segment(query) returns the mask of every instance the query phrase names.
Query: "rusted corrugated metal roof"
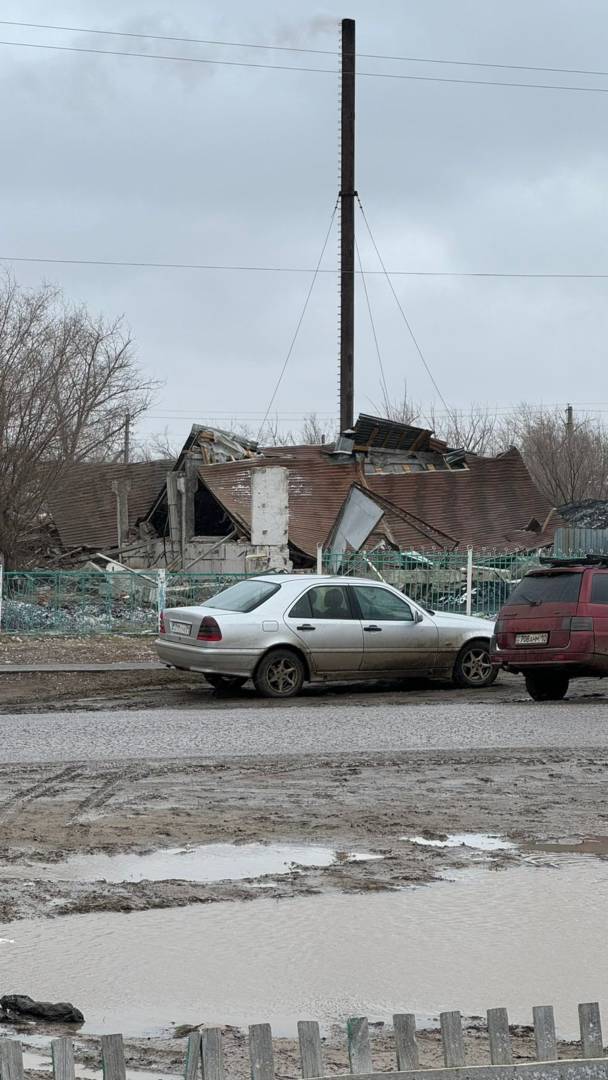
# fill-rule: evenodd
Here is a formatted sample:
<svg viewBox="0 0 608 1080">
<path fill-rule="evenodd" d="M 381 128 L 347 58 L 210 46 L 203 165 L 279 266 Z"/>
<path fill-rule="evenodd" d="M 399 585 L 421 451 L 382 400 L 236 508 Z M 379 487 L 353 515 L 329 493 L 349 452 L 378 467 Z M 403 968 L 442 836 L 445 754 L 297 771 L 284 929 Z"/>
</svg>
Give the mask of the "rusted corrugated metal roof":
<svg viewBox="0 0 608 1080">
<path fill-rule="evenodd" d="M 478 549 L 519 550 L 536 546 L 538 542 L 534 532 L 524 532 L 532 517 L 544 524 L 551 511 L 551 506 L 535 487 L 518 451 L 514 449 L 495 458 L 479 458 L 469 454 L 465 469 L 365 475 L 356 461 L 334 463 L 323 447 L 276 448 L 263 458 L 251 461 L 201 467 L 200 477 L 231 516 L 248 528 L 250 520 L 251 470 L 271 463 L 283 465 L 289 469 L 290 542 L 301 551 L 313 556 L 318 543 L 325 543 L 351 485 L 356 482 L 390 503 L 457 541 L 460 548 L 472 545 Z M 396 541 L 405 548 L 413 545 L 415 533 L 408 522 L 396 514 L 391 519 L 391 529 L 396 530 Z M 549 533 L 543 534 L 542 543 L 560 521 L 554 516 Z M 420 534 L 416 542 L 420 546 Z"/>
<path fill-rule="evenodd" d="M 63 476 L 60 487 L 48 494 L 49 509 L 65 550 L 81 547 L 104 550 L 117 547 L 116 497 L 112 489 L 112 481 L 127 478 L 132 482 L 128 499 L 130 528 L 143 517 L 163 487 L 171 462 L 155 461 L 127 465 L 121 464 L 84 462 L 70 467 Z"/>
</svg>

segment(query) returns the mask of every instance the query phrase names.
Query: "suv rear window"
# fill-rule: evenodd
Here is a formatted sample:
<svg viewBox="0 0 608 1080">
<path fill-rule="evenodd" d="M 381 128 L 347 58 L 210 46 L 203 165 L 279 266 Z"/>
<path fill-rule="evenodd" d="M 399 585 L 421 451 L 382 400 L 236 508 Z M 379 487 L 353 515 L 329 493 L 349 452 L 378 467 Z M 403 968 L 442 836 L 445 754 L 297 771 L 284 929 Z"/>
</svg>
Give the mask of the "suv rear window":
<svg viewBox="0 0 608 1080">
<path fill-rule="evenodd" d="M 561 573 L 541 574 L 525 576 L 508 597 L 507 605 L 526 604 L 537 606 L 545 603 L 578 602 L 582 577 L 582 573 L 576 572 L 565 572 Z"/>
<path fill-rule="evenodd" d="M 204 603 L 205 607 L 235 612 L 246 613 L 253 611 L 267 600 L 280 589 L 280 584 L 251 579 L 242 581 L 230 587 Z"/>
</svg>

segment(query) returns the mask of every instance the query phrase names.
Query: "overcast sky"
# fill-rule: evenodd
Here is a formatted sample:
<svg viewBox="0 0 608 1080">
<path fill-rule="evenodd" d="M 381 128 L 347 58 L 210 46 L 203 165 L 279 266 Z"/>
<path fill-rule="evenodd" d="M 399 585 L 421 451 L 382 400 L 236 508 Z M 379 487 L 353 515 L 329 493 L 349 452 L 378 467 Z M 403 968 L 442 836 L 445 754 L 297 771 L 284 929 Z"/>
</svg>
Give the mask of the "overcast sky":
<svg viewBox="0 0 608 1080">
<path fill-rule="evenodd" d="M 312 267 L 318 259 L 338 189 L 338 75 L 45 51 L 1 44 L 1 176 L 2 256 Z M 357 86 L 357 185 L 386 265 L 392 270 L 608 274 L 608 94 L 360 77 Z M 3 0 L 1 18 L 101 29 L 336 50 L 341 16 L 356 18 L 358 52 L 608 71 L 606 0 L 390 0 L 310 3 L 306 0 L 180 0 L 171 4 L 130 0 Z M 32 287 L 47 279 L 62 286 L 67 296 L 109 316 L 125 313 L 143 369 L 165 382 L 141 434 L 167 429 L 177 443 L 196 419 L 250 419 L 264 412 L 287 352 L 310 282 L 310 274 L 146 269 L 13 263 L 17 281 Z M 608 281 L 397 277 L 394 285 L 448 406 L 482 403 L 501 408 L 515 401 L 592 403 L 608 412 Z M 283 417 L 314 411 L 331 417 L 337 402 L 337 281 L 331 273 L 320 276 L 274 408 Z M 172 43 L 0 26 L 1 40 L 337 69 L 335 56 Z M 405 379 L 412 398 L 443 408 L 403 326 L 386 280 L 374 275 L 369 290 L 390 394 L 400 397 Z M 359 59 L 361 71 L 608 87 L 606 78 Z M 370 412 L 381 397 L 379 373 L 364 296 L 357 286 L 356 408 Z M 360 220 L 358 236 L 364 267 L 379 268 Z M 337 266 L 337 233 L 334 228 L 323 266 Z"/>
</svg>

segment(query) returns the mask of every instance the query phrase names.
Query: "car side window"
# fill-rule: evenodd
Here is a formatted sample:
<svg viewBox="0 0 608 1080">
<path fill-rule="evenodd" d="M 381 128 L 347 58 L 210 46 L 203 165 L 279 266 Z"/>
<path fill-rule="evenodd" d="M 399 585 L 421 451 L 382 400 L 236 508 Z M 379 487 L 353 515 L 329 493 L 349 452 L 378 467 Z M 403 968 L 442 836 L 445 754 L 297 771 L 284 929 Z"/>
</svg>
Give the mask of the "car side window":
<svg viewBox="0 0 608 1080">
<path fill-rule="evenodd" d="M 343 620 L 353 619 L 349 600 L 346 589 L 341 586 L 326 585 L 310 588 L 296 603 L 289 612 L 289 618 L 303 618 Z"/>
<path fill-rule="evenodd" d="M 381 621 L 414 621 L 412 610 L 408 603 L 386 589 L 375 586 L 353 586 L 354 591 L 361 610 L 362 618 L 366 620 L 370 619 Z"/>
<path fill-rule="evenodd" d="M 608 604 L 608 573 L 596 573 L 593 574 L 590 602 L 596 604 Z"/>
<path fill-rule="evenodd" d="M 310 593 L 308 590 L 299 598 L 289 612 L 289 617 L 298 619 L 300 618 L 307 619 L 311 619 Z"/>
</svg>

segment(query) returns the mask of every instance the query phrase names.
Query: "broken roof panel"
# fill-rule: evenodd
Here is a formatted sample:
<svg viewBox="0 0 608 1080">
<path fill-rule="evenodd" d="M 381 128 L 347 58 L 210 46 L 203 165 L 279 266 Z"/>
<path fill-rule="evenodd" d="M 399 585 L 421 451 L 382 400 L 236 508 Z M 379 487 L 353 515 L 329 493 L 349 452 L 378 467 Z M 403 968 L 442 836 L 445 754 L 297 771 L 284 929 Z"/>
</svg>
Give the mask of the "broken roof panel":
<svg viewBox="0 0 608 1080">
<path fill-rule="evenodd" d="M 524 528 L 533 517 L 542 522 L 548 521 L 552 507 L 535 486 L 518 451 L 513 449 L 495 458 L 482 458 L 467 454 L 467 469 L 365 475 L 358 461 L 336 463 L 322 446 L 275 448 L 262 458 L 219 466 L 202 466 L 199 471 L 200 478 L 233 519 L 248 530 L 250 521 L 251 469 L 274 462 L 289 469 L 290 543 L 312 557 L 319 543 L 326 545 L 344 501 L 354 483 L 392 505 L 391 529 L 400 548 L 422 547 L 420 535 L 422 525 L 446 536 L 445 543 L 429 538 L 425 547 L 473 547 L 500 550 L 527 550 L 541 545 L 561 521 L 555 516 L 548 532 L 540 537 Z"/>
<path fill-rule="evenodd" d="M 400 423 L 366 414 L 360 414 L 353 428 L 353 439 L 356 451 L 362 451 L 373 447 L 379 449 L 408 451 L 421 450 L 428 450 L 433 433 L 429 430 L 416 427 L 410 424 Z"/>
<path fill-rule="evenodd" d="M 112 481 L 126 479 L 132 482 L 128 497 L 129 527 L 133 527 L 146 513 L 165 483 L 167 471 L 172 467 L 172 461 L 158 461 L 128 464 L 84 462 L 70 466 L 63 475 L 60 487 L 48 493 L 49 509 L 65 550 L 81 547 L 106 550 L 117 547 L 117 525 L 116 496 L 112 489 Z"/>
</svg>

